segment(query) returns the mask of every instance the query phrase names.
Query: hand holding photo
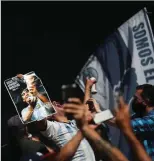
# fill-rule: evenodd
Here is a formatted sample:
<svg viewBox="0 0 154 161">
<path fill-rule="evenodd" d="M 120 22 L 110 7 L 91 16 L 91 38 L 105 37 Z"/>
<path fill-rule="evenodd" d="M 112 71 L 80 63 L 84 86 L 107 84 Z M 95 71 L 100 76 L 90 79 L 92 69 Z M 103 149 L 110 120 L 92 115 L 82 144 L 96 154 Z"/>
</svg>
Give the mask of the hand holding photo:
<svg viewBox="0 0 154 161">
<path fill-rule="evenodd" d="M 56 111 L 54 108 L 53 104 L 51 102 L 47 92 L 43 85 L 40 78 L 33 72 L 31 72 L 25 75 L 19 74 L 15 77 L 9 79 L 4 82 L 6 87 L 13 102 L 15 106 L 17 112 L 23 123 L 29 123 L 33 121 L 36 121 L 41 120 L 55 113 Z"/>
</svg>

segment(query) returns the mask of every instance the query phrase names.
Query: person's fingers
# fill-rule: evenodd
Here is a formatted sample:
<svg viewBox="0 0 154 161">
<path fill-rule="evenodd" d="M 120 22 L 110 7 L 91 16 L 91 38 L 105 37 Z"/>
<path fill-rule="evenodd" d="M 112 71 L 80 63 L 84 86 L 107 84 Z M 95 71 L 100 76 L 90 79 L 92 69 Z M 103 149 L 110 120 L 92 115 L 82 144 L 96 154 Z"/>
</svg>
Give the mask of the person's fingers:
<svg viewBox="0 0 154 161">
<path fill-rule="evenodd" d="M 69 97 L 68 102 L 70 102 L 78 104 L 82 104 L 81 100 L 78 98 L 70 98 Z"/>
<path fill-rule="evenodd" d="M 119 100 L 119 108 L 121 108 L 125 107 L 126 104 L 122 95 L 121 97 L 120 95 Z"/>
<path fill-rule="evenodd" d="M 89 98 L 91 99 L 88 99 L 88 101 L 92 101 L 95 102 L 97 101 L 93 98 Z"/>
<path fill-rule="evenodd" d="M 73 114 L 75 115 L 73 115 L 75 119 L 83 119 L 83 113 L 79 111 L 75 113 Z"/>
<path fill-rule="evenodd" d="M 64 109 L 69 108 L 76 108 L 77 109 L 81 107 L 77 104 L 71 103 L 66 103 L 63 105 Z"/>
<path fill-rule="evenodd" d="M 129 110 L 130 110 L 128 105 L 125 105 L 125 112 L 129 112 Z"/>
<path fill-rule="evenodd" d="M 100 105 L 97 103 L 97 102 L 94 98 L 91 98 L 87 101 L 92 102 L 93 102 L 94 108 L 97 108 L 95 107 Z"/>
<path fill-rule="evenodd" d="M 80 111 L 75 109 L 65 109 L 64 112 L 69 114 L 78 115 Z"/>
</svg>

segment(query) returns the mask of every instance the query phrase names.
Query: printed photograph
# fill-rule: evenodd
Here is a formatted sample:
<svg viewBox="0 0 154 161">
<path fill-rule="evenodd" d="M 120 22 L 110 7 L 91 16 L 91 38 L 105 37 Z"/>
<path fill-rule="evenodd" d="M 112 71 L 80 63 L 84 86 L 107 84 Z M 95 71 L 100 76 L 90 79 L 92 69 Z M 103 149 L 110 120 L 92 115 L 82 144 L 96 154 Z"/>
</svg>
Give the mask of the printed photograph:
<svg viewBox="0 0 154 161">
<path fill-rule="evenodd" d="M 41 80 L 35 73 L 36 72 L 29 72 L 31 73 L 23 74 L 16 74 L 18 75 L 14 77 L 6 80 L 5 81 L 4 83 L 14 104 L 17 112 L 22 122 L 27 124 L 28 123 L 41 120 L 57 112 L 56 111 L 54 108 L 54 107 L 51 102 L 47 92 Z"/>
</svg>

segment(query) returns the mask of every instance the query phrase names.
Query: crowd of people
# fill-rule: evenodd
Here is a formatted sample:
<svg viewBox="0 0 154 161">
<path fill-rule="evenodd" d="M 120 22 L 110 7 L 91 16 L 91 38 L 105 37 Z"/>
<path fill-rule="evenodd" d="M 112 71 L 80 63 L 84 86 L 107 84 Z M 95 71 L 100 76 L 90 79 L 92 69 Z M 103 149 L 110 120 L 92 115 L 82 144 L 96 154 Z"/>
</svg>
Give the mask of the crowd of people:
<svg viewBox="0 0 154 161">
<path fill-rule="evenodd" d="M 150 161 L 154 160 L 154 86 L 148 84 L 144 84 L 136 87 L 136 91 L 134 94 L 132 104 L 132 109 L 135 114 L 131 117 L 130 108 L 125 102 L 122 96 L 119 96 L 118 103 L 118 107 L 115 108 L 114 114 L 114 118 L 99 124 L 95 124 L 93 120 L 95 114 L 101 112 L 99 105 L 95 99 L 91 97 L 91 89 L 94 82 L 88 78 L 85 85 L 84 101 L 82 101 L 78 98 L 69 98 L 67 103 L 63 104 L 53 101 L 52 103 L 57 112 L 51 116 L 39 121 L 36 121 L 30 124 L 23 125 L 18 116 L 14 116 L 8 120 L 8 124 L 10 131 L 10 149 L 15 149 L 12 153 L 12 158 L 17 157 L 11 160 L 30 161 L 40 161 L 38 160 L 47 161 L 128 161 L 128 158 L 116 147 L 112 145 L 108 136 L 108 125 L 117 127 L 122 131 L 131 148 L 133 161 Z M 73 119 L 69 120 L 67 114 L 72 115 Z"/>
</svg>

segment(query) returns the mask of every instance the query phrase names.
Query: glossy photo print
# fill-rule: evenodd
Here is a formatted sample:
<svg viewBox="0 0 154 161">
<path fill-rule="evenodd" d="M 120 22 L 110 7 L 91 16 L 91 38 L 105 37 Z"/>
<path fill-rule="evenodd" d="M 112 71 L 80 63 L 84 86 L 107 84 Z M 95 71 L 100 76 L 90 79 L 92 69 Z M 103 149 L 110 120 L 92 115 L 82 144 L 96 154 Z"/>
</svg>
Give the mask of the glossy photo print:
<svg viewBox="0 0 154 161">
<path fill-rule="evenodd" d="M 36 72 L 29 72 L 31 73 L 23 74 L 25 75 L 19 74 L 16 76 L 11 78 L 4 81 L 4 83 L 13 102 L 15 106 L 17 112 L 23 123 L 29 123 L 33 121 L 38 121 L 43 119 L 57 112 L 55 110 L 53 105 L 51 102 L 47 92 L 41 80 L 35 73 Z"/>
</svg>

